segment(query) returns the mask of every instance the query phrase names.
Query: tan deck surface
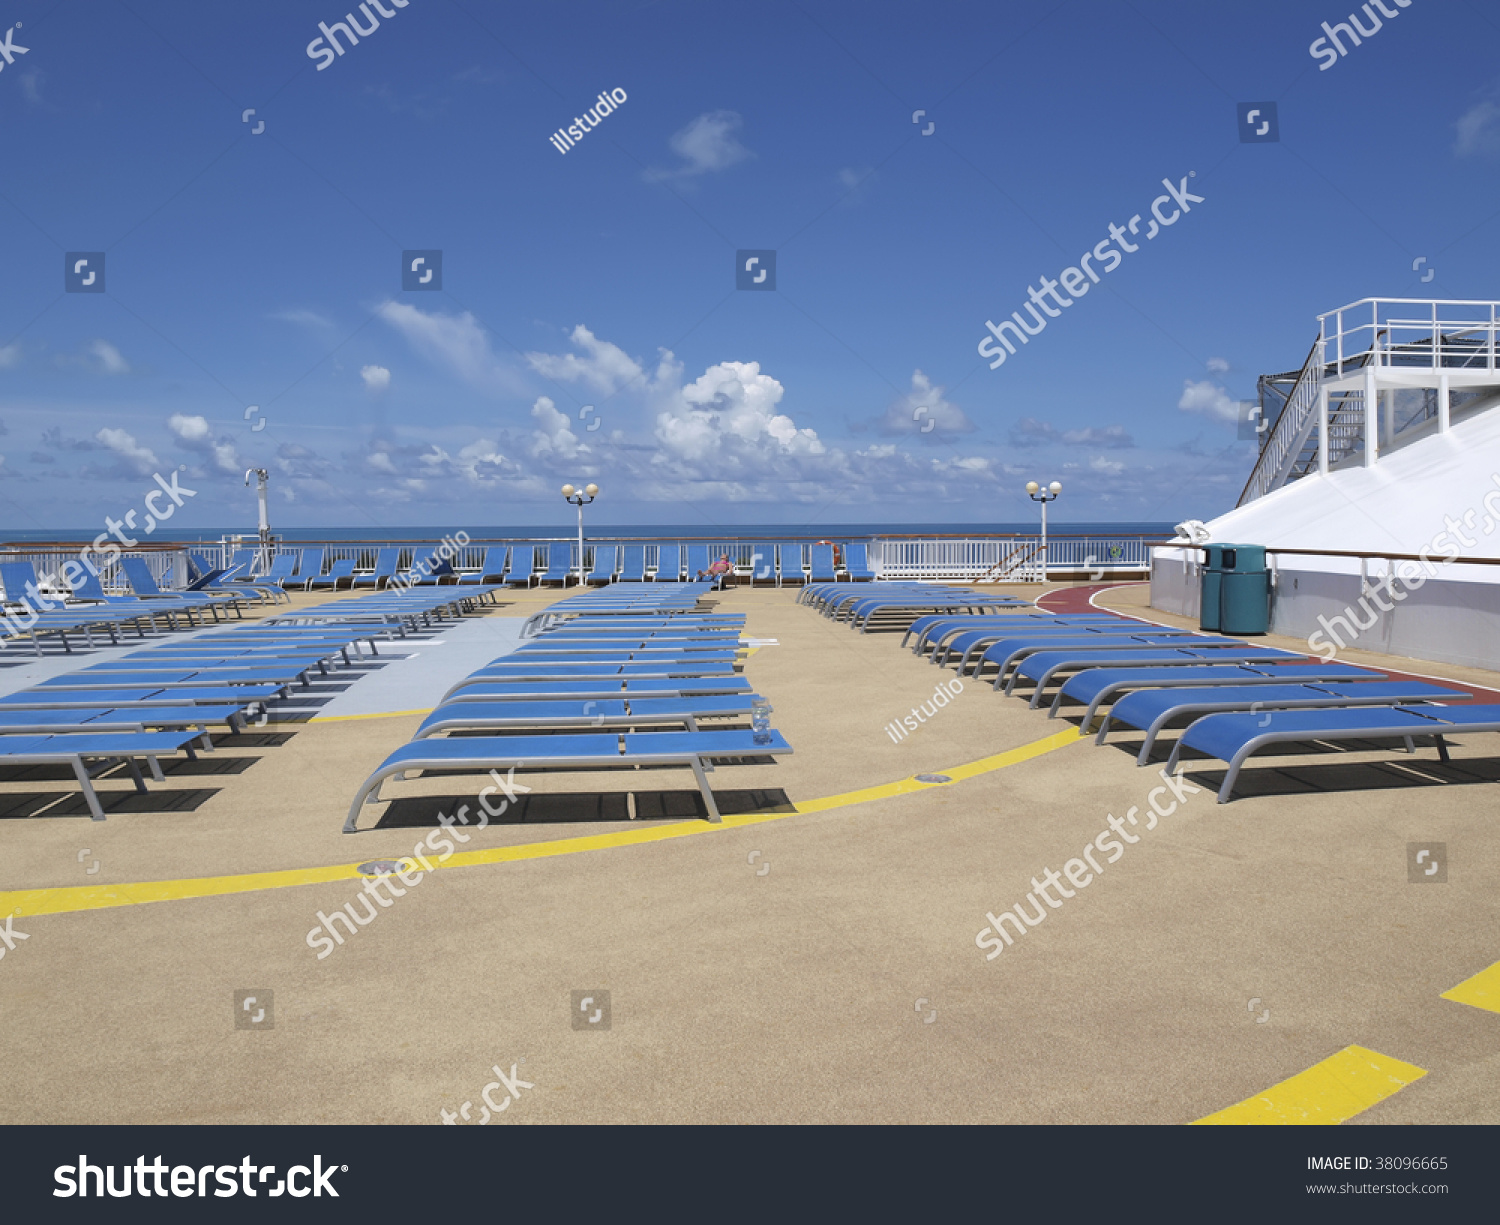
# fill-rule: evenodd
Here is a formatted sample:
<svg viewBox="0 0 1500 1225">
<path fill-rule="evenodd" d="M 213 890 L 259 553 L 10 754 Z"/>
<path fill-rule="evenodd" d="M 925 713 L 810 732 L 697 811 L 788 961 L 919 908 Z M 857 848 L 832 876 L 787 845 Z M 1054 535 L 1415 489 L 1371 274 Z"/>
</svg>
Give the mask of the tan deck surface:
<svg viewBox="0 0 1500 1225">
<path fill-rule="evenodd" d="M 1355 1044 L 1427 1070 L 1427 1075 L 1355 1117 L 1359 1123 L 1500 1123 L 1500 1013 L 1439 996 L 1500 960 L 1500 843 L 1495 823 L 1500 736 L 1460 738 L 1446 767 L 1432 751 L 1297 750 L 1248 768 L 1235 803 L 1214 804 L 1220 763 L 1189 764 L 1203 791 L 991 962 L 974 942 L 989 912 L 1023 903 L 1033 876 L 1062 865 L 1161 781 L 1156 768 L 1136 769 L 1134 736 L 1072 743 L 950 785 L 743 824 L 734 815 L 837 796 L 979 761 L 1071 727 L 974 683 L 899 746 L 883 731 L 951 676 L 899 647 L 900 634 L 857 634 L 795 603 L 795 590 L 735 589 L 717 598 L 719 609 L 746 612 L 749 635 L 779 639 L 744 664 L 796 754 L 775 764 L 722 767 L 711 775 L 726 825 L 649 816 L 696 811 L 696 788 L 688 771 L 530 776 L 525 818 L 468 831 L 472 851 L 677 825 L 685 837 L 434 871 L 321 961 L 306 934 L 362 890 L 351 877 L 101 908 L 76 893 L 39 915 L 16 893 L 315 869 L 401 855 L 486 780 L 452 775 L 387 785 L 403 825 L 339 833 L 356 785 L 418 726 L 419 715 L 302 724 L 229 739 L 198 763 L 164 761 L 169 780 L 139 797 L 115 774 L 100 782 L 109 820 L 92 823 L 67 771 L 7 772 L 0 786 L 0 909 L 26 937 L 0 959 L 1 1096 L 8 1122 L 431 1122 L 469 1102 L 515 1062 L 527 1082 L 504 1122 L 1189 1122 L 1243 1101 Z M 1408 884 L 1407 843 L 1446 842 L 1448 883 Z M 1499 675 L 1351 652 L 1346 659 L 1496 687 Z M 274 1030 L 236 1029 L 235 991 L 274 991 Z M 609 1031 L 574 1030 L 571 992 L 610 992 Z M 559 593 L 511 592 L 490 616 L 524 616 Z M 1121 587 L 1105 598 L 1123 611 L 1143 611 L 1144 587 Z M 629 786 L 643 819 L 622 819 Z"/>
</svg>

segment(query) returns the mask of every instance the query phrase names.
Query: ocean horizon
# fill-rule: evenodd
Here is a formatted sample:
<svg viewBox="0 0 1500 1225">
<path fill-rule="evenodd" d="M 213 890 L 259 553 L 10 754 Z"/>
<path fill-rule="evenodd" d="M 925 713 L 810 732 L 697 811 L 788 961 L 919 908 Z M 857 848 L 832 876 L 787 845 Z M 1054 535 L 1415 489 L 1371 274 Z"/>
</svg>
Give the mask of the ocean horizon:
<svg viewBox="0 0 1500 1225">
<path fill-rule="evenodd" d="M 858 539 L 886 536 L 953 537 L 1039 534 L 1040 522 L 831 524 L 814 526 L 754 524 L 736 526 L 689 524 L 584 526 L 585 540 L 630 540 L 657 541 L 679 539 L 747 540 Z M 435 542 L 464 530 L 475 543 L 523 540 L 576 540 L 576 524 L 546 526 L 406 526 L 377 529 L 366 527 L 272 527 L 273 536 L 285 544 L 383 541 L 398 542 Z M 1158 522 L 1074 523 L 1049 523 L 1049 536 L 1141 536 L 1169 538 L 1174 534 L 1174 524 Z M 0 532 L 0 547 L 38 543 L 87 543 L 95 538 L 98 529 L 61 528 Z M 257 537 L 256 528 L 228 527 L 134 538 L 154 545 L 219 543 L 225 536 Z"/>
</svg>

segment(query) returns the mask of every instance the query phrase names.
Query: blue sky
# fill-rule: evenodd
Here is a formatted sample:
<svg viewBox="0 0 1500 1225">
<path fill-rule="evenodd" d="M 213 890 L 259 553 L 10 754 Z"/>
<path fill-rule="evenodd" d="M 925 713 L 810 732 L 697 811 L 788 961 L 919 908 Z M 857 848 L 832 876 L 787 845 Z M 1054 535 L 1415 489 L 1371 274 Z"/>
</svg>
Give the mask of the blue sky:
<svg viewBox="0 0 1500 1225">
<path fill-rule="evenodd" d="M 571 518 L 557 491 L 564 481 L 600 483 L 593 523 L 995 522 L 1031 519 L 1027 479 L 1064 481 L 1059 521 L 1204 519 L 1233 505 L 1253 457 L 1228 418 L 1262 373 L 1298 367 L 1316 335 L 1316 314 L 1367 295 L 1490 299 L 1500 284 L 1500 12 L 1465 0 L 1414 0 L 1325 71 L 1308 48 L 1352 3 L 1288 3 L 635 3 L 537 5 L 411 0 L 321 71 L 305 49 L 349 3 L 9 0 L 0 23 L 16 53 L 1 67 L 0 522 L 16 530 L 90 527 L 137 504 L 159 471 L 199 491 L 180 513 L 183 530 L 254 520 L 245 467 L 270 469 L 274 522 L 289 526 L 558 525 Z M 1146 225 L 1165 178 L 1203 199 L 1105 275 L 996 370 L 976 351 L 987 330 L 1137 213 Z M 68 252 L 105 251 L 106 293 L 63 293 Z M 1276 100 L 1281 141 L 1241 143 L 1236 103 Z M 401 290 L 403 250 L 443 251 L 442 291 Z M 627 96 L 564 156 L 548 139 L 614 88 Z M 736 251 L 775 250 L 775 292 L 735 289 Z"/>
</svg>

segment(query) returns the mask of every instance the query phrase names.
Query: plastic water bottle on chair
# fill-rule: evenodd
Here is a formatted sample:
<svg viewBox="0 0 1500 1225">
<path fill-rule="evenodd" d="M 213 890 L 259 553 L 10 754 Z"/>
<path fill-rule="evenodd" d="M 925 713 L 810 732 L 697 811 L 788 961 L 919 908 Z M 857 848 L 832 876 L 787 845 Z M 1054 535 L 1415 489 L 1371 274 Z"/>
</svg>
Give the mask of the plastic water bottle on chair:
<svg viewBox="0 0 1500 1225">
<path fill-rule="evenodd" d="M 754 744 L 767 745 L 771 743 L 770 716 L 773 708 L 764 698 L 758 698 L 752 702 L 751 720 Z"/>
</svg>

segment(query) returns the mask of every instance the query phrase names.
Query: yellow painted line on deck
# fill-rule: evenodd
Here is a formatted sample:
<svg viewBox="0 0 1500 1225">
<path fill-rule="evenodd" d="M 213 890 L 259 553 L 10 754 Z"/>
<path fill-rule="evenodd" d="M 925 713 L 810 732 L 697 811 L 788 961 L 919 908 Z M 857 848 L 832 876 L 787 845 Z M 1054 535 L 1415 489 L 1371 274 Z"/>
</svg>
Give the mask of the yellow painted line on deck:
<svg viewBox="0 0 1500 1225">
<path fill-rule="evenodd" d="M 456 852 L 440 865 L 428 854 L 434 869 L 516 862 L 644 844 L 731 830 L 801 815 L 824 812 L 906 794 L 938 789 L 1038 757 L 1079 740 L 1083 734 L 1073 727 L 1023 746 L 942 771 L 951 783 L 926 783 L 913 778 L 754 813 L 724 816 L 718 826 L 699 819 L 602 834 Z M 363 878 L 354 863 L 316 868 L 290 869 L 237 875 L 109 885 L 93 885 L 0 892 L 0 915 L 32 916 L 107 909 L 153 902 L 209 897 Z M 413 841 L 426 835 L 413 829 Z"/>
<path fill-rule="evenodd" d="M 1426 1070 L 1353 1044 L 1329 1058 L 1247 1100 L 1196 1121 L 1203 1125 L 1335 1125 L 1358 1115 L 1426 1075 Z"/>
<path fill-rule="evenodd" d="M 1441 998 L 1500 1013 L 1500 961 L 1441 994 Z"/>
</svg>

